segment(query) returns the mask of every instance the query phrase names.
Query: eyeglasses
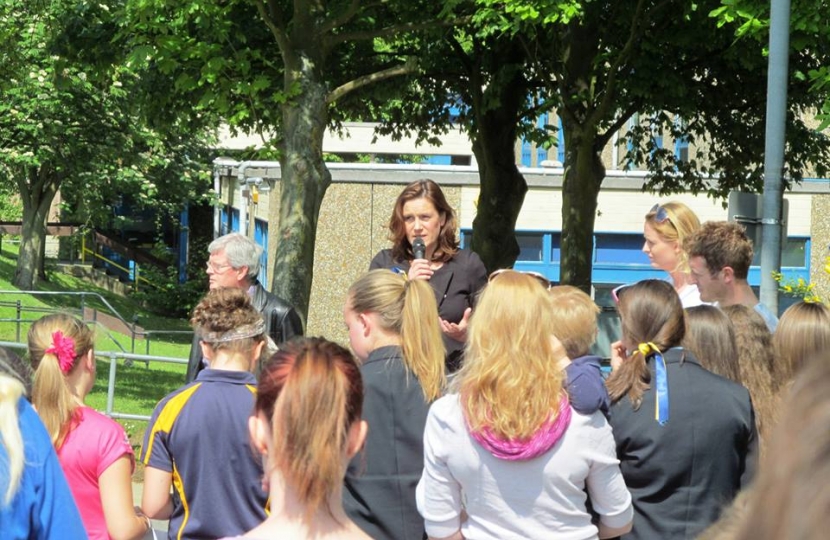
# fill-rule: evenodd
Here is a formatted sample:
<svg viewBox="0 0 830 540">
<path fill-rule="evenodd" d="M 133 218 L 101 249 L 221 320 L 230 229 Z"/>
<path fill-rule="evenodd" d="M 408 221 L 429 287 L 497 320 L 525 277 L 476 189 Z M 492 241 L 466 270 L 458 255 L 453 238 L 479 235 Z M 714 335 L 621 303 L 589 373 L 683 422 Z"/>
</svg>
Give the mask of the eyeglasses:
<svg viewBox="0 0 830 540">
<path fill-rule="evenodd" d="M 492 282 L 495 278 L 504 273 L 509 272 L 513 272 L 530 276 L 536 279 L 546 290 L 550 290 L 553 284 L 543 275 L 537 272 L 529 271 L 519 271 L 511 269 L 500 269 L 491 273 L 488 278 L 488 283 Z"/>
<path fill-rule="evenodd" d="M 219 274 L 223 272 L 227 269 L 233 266 L 229 264 L 218 264 L 209 260 L 206 264 L 206 268 L 211 271 L 215 274 Z"/>
<path fill-rule="evenodd" d="M 654 218 L 656 222 L 661 224 L 669 221 L 673 225 L 675 224 L 672 222 L 667 209 L 658 203 L 653 206 L 649 212 L 649 214 L 654 214 Z"/>
</svg>

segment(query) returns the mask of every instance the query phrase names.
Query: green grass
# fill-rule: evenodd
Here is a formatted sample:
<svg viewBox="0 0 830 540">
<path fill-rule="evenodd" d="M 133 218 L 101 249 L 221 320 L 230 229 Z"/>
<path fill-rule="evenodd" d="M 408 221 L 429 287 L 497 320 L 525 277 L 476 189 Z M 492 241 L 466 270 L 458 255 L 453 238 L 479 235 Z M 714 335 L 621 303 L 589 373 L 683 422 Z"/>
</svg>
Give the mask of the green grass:
<svg viewBox="0 0 830 540">
<path fill-rule="evenodd" d="M 116 363 L 116 380 L 113 413 L 149 415 L 160 399 L 184 383 L 185 365 L 151 361 L 148 365 L 141 361 L 129 362 L 119 359 Z M 96 287 L 81 279 L 47 266 L 49 281 L 38 284 L 38 291 L 73 292 L 85 291 L 98 294 L 109 302 L 125 320 L 132 321 L 135 316 L 138 324 L 148 331 L 190 331 L 187 320 L 165 318 L 151 312 L 129 299 Z M 42 296 L 19 293 L 0 294 L 0 319 L 17 319 L 17 301 L 24 309 L 20 316 L 28 322 L 21 323 L 0 321 L 0 341 L 25 341 L 27 332 L 32 322 L 47 313 L 57 311 L 80 311 L 80 298 L 70 296 Z M 129 352 L 186 359 L 189 354 L 191 335 L 155 335 L 149 341 L 137 338 L 133 344 L 130 335 L 107 331 L 100 327 L 96 331 L 96 352 L 117 351 L 124 349 Z M 106 409 L 110 359 L 98 357 L 96 384 L 86 401 L 89 406 L 101 411 Z M 16 264 L 17 250 L 4 236 L 0 253 L 0 291 L 16 291 L 11 282 Z M 133 441 L 140 440 L 147 422 L 124 420 L 122 423 Z M 101 301 L 90 296 L 85 299 L 85 305 L 109 313 Z"/>
</svg>

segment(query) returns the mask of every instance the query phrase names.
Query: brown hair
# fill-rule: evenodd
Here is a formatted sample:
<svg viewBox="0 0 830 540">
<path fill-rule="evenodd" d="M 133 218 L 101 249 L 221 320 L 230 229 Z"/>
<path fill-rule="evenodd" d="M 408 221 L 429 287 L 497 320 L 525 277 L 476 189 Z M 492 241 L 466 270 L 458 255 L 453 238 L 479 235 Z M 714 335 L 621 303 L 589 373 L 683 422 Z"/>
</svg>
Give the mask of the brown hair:
<svg viewBox="0 0 830 540">
<path fill-rule="evenodd" d="M 742 384 L 734 327 L 728 316 L 720 308 L 710 305 L 700 305 L 685 309 L 687 329 L 683 344 L 706 369 L 740 384 Z"/>
<path fill-rule="evenodd" d="M 742 383 L 749 391 L 753 406 L 755 410 L 759 436 L 761 437 L 762 449 L 765 449 L 765 438 L 775 420 L 776 394 L 773 375 L 774 353 L 772 343 L 772 336 L 762 316 L 752 308 L 741 304 L 736 304 L 722 308 L 731 321 L 734 328 Z"/>
<path fill-rule="evenodd" d="M 826 488 L 830 475 L 830 391 L 830 350 L 825 350 L 805 363 L 784 403 L 781 420 L 774 428 L 751 495 L 747 515 L 739 534 L 734 537 L 739 540 L 768 540 L 786 538 L 792 540 L 817 540 L 826 538 L 830 525 L 830 491 Z"/>
<path fill-rule="evenodd" d="M 237 288 L 218 288 L 206 294 L 192 312 L 191 324 L 195 331 L 199 334 L 202 341 L 208 344 L 215 350 L 228 350 L 234 352 L 242 352 L 250 350 L 254 345 L 266 339 L 264 328 L 262 333 L 251 337 L 220 342 L 210 340 L 209 334 L 221 334 L 238 329 L 243 326 L 256 325 L 262 323 L 262 315 L 255 309 L 247 292 Z"/>
<path fill-rule="evenodd" d="M 553 286 L 549 291 L 552 302 L 552 309 L 553 325 L 550 330 L 562 344 L 569 358 L 573 359 L 587 355 L 597 336 L 597 316 L 601 310 L 587 293 L 573 286 L 567 285 Z"/>
<path fill-rule="evenodd" d="M 689 273 L 687 253 L 682 249 L 684 240 L 700 228 L 700 221 L 696 214 L 686 205 L 678 201 L 669 201 L 648 212 L 645 217 L 645 221 L 664 239 L 676 243 L 681 248 L 678 257 L 678 270 Z M 657 216 L 661 208 L 666 212 L 666 220 L 658 221 Z"/>
<path fill-rule="evenodd" d="M 386 269 L 376 269 L 365 274 L 352 284 L 348 292 L 348 308 L 358 313 L 376 313 L 383 328 L 400 336 L 403 358 L 407 368 L 414 374 L 420 383 L 427 401 L 433 401 L 441 395 L 445 385 L 445 353 L 434 292 L 428 282 L 423 280 L 407 280 L 405 276 Z"/>
<path fill-rule="evenodd" d="M 705 259 L 708 270 L 713 276 L 727 266 L 732 268 L 736 279 L 746 280 L 754 254 L 751 240 L 747 237 L 744 227 L 736 222 L 717 221 L 707 221 L 700 228 L 683 242 L 683 248 L 689 258 L 699 256 Z"/>
<path fill-rule="evenodd" d="M 43 317 L 32 324 L 27 335 L 29 357 L 35 369 L 32 394 L 32 402 L 45 426 L 55 447 L 59 448 L 72 427 L 74 415 L 79 405 L 78 401 L 68 385 L 65 376 L 74 372 L 80 364 L 77 360 L 87 354 L 94 347 L 94 334 L 82 321 L 65 314 L 51 314 Z M 53 335 L 60 331 L 64 337 L 69 338 L 74 342 L 74 357 L 72 365 L 65 373 L 61 370 L 58 359 L 55 353 L 44 352 L 53 345 Z"/>
<path fill-rule="evenodd" d="M 672 285 L 664 281 L 651 279 L 639 282 L 618 291 L 619 309 L 623 339 L 626 343 L 636 345 L 644 343 L 653 343 L 662 351 L 680 345 L 685 335 L 684 312 L 679 298 Z M 636 349 L 628 360 L 612 372 L 607 381 L 607 387 L 612 403 L 619 400 L 627 394 L 633 407 L 636 411 L 641 405 L 643 393 L 650 387 L 651 375 L 647 363 L 651 355 L 645 356 Z"/>
<path fill-rule="evenodd" d="M 779 387 L 792 379 L 802 367 L 804 360 L 820 350 L 830 349 L 830 309 L 822 304 L 801 301 L 789 307 L 781 316 L 773 338 L 773 343 L 776 355 L 776 362 L 774 374 L 775 378 L 774 383 Z"/>
<path fill-rule="evenodd" d="M 289 485 L 296 489 L 306 508 L 305 518 L 309 521 L 342 484 L 345 472 L 344 457 L 347 451 L 350 427 L 361 418 L 364 394 L 361 376 L 357 363 L 349 351 L 341 346 L 320 338 L 300 338 L 287 343 L 263 366 L 259 379 L 254 410 L 271 420 L 273 440 L 271 462 L 282 474 Z"/>
<path fill-rule="evenodd" d="M 393 259 L 397 261 L 412 260 L 414 256 L 411 245 L 406 236 L 406 229 L 403 214 L 403 208 L 406 203 L 413 200 L 422 198 L 431 202 L 440 216 L 444 218 L 445 222 L 437 238 L 437 243 L 432 257 L 433 261 L 447 262 L 458 250 L 458 242 L 456 236 L 456 218 L 454 210 L 447 201 L 441 189 L 437 183 L 429 179 L 421 179 L 413 182 L 406 186 L 396 200 L 389 223 L 389 238 L 393 245 L 392 250 Z"/>
</svg>

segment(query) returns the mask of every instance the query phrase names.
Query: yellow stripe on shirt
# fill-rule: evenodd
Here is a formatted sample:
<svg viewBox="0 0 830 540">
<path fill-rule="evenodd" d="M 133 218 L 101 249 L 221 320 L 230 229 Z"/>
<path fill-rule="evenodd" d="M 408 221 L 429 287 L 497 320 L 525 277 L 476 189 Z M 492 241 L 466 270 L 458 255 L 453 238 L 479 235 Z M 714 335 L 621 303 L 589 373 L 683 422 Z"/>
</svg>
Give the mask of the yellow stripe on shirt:
<svg viewBox="0 0 830 540">
<path fill-rule="evenodd" d="M 147 438 L 148 442 L 148 447 L 143 454 L 143 464 L 148 466 L 156 436 L 160 432 L 169 433 L 178 416 L 188 401 L 203 383 L 197 383 L 169 400 L 157 418 L 151 429 L 150 436 Z"/>
</svg>

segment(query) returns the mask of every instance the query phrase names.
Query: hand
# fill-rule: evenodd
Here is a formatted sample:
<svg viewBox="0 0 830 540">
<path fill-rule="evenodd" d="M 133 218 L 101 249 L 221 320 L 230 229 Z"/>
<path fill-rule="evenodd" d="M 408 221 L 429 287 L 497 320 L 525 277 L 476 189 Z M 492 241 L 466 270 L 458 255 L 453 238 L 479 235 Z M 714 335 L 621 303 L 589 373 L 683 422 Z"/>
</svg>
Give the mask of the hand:
<svg viewBox="0 0 830 540">
<path fill-rule="evenodd" d="M 416 259 L 412 261 L 408 274 L 408 279 L 413 280 L 419 279 L 426 280 L 430 279 L 434 272 L 431 268 L 429 262 L 425 259 Z"/>
<path fill-rule="evenodd" d="M 440 325 L 443 332 L 449 337 L 462 343 L 466 341 L 469 318 L 472 310 L 468 307 L 465 311 L 461 319 L 458 323 L 454 323 L 447 321 L 444 319 L 440 319 Z"/>
<path fill-rule="evenodd" d="M 612 372 L 616 370 L 627 358 L 627 351 L 625 347 L 621 341 L 616 341 L 611 344 L 611 364 Z"/>
</svg>

